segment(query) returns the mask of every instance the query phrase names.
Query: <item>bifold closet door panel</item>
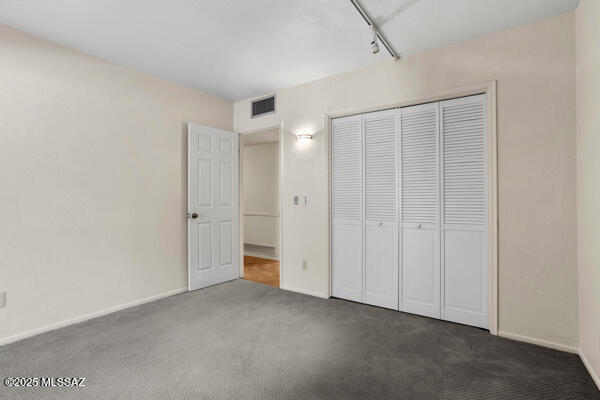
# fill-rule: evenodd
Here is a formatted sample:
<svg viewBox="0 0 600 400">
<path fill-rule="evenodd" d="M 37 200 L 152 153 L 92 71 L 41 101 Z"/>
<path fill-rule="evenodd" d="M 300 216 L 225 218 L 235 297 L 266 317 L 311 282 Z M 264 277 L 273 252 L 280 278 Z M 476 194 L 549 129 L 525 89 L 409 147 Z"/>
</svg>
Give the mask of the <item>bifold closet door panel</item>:
<svg viewBox="0 0 600 400">
<path fill-rule="evenodd" d="M 352 223 L 338 222 L 333 224 L 332 229 L 332 262 L 333 266 L 332 275 L 332 296 L 358 302 L 363 302 L 362 289 L 363 284 L 362 251 L 362 227 L 360 223 Z"/>
<path fill-rule="evenodd" d="M 363 302 L 363 263 L 362 172 L 362 139 L 361 116 L 351 116 L 332 120 L 332 149 L 331 176 L 332 180 L 331 191 L 332 233 L 331 243 L 332 249 L 332 296 L 359 302 Z"/>
<path fill-rule="evenodd" d="M 488 324 L 487 309 L 487 172 L 485 95 L 478 95 L 441 102 L 442 172 L 442 233 L 442 253 L 443 299 L 442 318 L 451 321 L 486 328 Z"/>
<path fill-rule="evenodd" d="M 398 109 L 363 114 L 364 175 L 364 182 L 365 258 L 365 303 L 387 308 L 398 309 L 398 219 L 398 163 L 397 159 L 398 135 L 397 117 Z"/>
<path fill-rule="evenodd" d="M 444 282 L 445 286 L 443 314 L 442 318 L 446 320 L 484 328 L 488 328 L 487 305 L 487 270 L 486 233 L 476 229 L 471 230 L 467 227 L 444 228 Z"/>
<path fill-rule="evenodd" d="M 439 103 L 431 103 L 401 109 L 401 238 L 401 291 L 400 310 L 435 318 L 440 318 L 440 237 L 439 164 Z"/>
</svg>

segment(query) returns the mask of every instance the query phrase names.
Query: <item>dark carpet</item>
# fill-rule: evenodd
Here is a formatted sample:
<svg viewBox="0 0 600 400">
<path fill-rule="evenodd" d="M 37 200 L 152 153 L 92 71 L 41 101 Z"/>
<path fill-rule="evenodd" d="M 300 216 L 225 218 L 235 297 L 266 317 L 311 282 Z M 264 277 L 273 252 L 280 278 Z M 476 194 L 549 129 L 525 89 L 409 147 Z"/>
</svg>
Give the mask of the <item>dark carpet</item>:
<svg viewBox="0 0 600 400">
<path fill-rule="evenodd" d="M 242 280 L 238 280 L 197 291 L 170 297 L 0 347 L 0 377 L 85 377 L 85 387 L 7 387 L 0 383 L 1 399 L 350 399 L 600 399 L 600 394 L 578 356 L 497 337 L 479 329 L 335 299 L 326 300 L 294 293 Z"/>
</svg>

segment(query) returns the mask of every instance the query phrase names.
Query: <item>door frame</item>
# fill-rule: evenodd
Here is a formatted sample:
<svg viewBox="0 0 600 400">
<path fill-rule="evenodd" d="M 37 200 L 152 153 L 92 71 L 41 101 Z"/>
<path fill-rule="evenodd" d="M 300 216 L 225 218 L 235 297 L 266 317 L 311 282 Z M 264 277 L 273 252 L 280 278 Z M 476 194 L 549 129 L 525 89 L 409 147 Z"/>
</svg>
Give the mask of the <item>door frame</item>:
<svg viewBox="0 0 600 400">
<path fill-rule="evenodd" d="M 327 296 L 331 298 L 332 288 L 332 263 L 331 238 L 332 228 L 331 223 L 332 209 L 331 184 L 332 180 L 331 173 L 331 137 L 332 119 L 347 116 L 389 109 L 405 107 L 480 94 L 486 94 L 486 111 L 488 136 L 487 141 L 488 209 L 488 249 L 487 253 L 488 275 L 488 328 L 491 334 L 498 335 L 498 194 L 497 163 L 497 115 L 496 80 L 492 80 L 446 89 L 409 97 L 407 100 L 395 103 L 367 108 L 343 110 L 325 113 L 324 118 L 325 136 L 324 167 L 327 172 L 326 176 L 325 189 L 328 196 L 327 218 L 328 222 L 327 248 L 328 254 L 328 291 Z"/>
<path fill-rule="evenodd" d="M 243 211 L 244 207 L 243 184 L 243 152 L 242 137 L 247 134 L 260 133 L 277 129 L 279 137 L 279 169 L 278 173 L 279 199 L 278 204 L 279 220 L 278 233 L 279 279 L 279 287 L 282 288 L 283 278 L 283 189 L 283 170 L 284 166 L 283 149 L 283 122 L 277 125 L 273 125 L 268 127 L 245 131 L 238 132 L 240 137 L 238 149 L 239 153 L 239 170 L 238 174 L 239 178 L 239 186 L 238 190 L 239 196 L 239 204 L 240 226 L 239 238 L 240 246 L 240 266 L 239 277 L 244 278 L 244 218 Z"/>
</svg>

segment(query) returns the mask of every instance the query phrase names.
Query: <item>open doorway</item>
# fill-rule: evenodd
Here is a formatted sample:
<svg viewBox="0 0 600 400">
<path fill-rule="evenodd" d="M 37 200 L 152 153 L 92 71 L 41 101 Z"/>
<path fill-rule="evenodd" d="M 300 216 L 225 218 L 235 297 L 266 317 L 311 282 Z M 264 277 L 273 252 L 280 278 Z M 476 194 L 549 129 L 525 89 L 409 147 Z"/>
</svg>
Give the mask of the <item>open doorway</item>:
<svg viewBox="0 0 600 400">
<path fill-rule="evenodd" d="M 243 252 L 243 269 L 239 273 L 244 279 L 276 287 L 280 287 L 280 260 L 281 254 L 280 227 L 281 223 L 280 208 L 280 128 L 275 127 L 268 129 L 240 135 L 240 170 L 241 174 L 240 189 L 241 211 L 241 241 Z"/>
</svg>

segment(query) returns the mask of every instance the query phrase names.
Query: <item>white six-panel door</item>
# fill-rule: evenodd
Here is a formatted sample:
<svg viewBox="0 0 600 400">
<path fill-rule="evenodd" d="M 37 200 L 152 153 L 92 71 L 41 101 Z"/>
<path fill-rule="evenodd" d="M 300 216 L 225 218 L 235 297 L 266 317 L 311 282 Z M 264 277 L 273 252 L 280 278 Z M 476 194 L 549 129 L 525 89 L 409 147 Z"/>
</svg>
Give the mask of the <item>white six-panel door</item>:
<svg viewBox="0 0 600 400">
<path fill-rule="evenodd" d="M 485 95 L 469 97 L 335 119 L 332 123 L 332 295 L 336 297 L 481 327 L 487 327 L 487 166 Z"/>
<path fill-rule="evenodd" d="M 239 225 L 238 172 L 238 134 L 210 127 L 193 124 L 188 124 L 188 269 L 189 291 L 238 278 L 239 274 Z"/>
</svg>

